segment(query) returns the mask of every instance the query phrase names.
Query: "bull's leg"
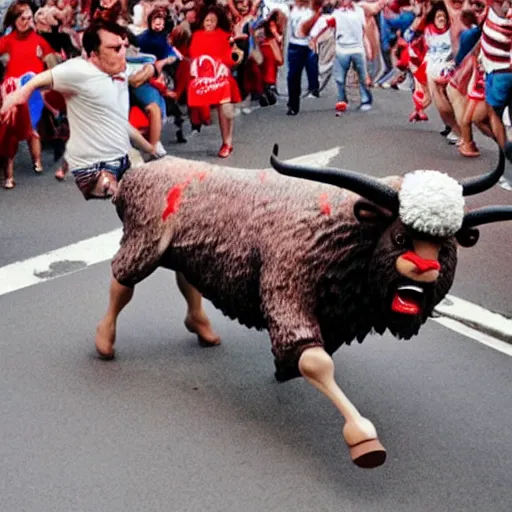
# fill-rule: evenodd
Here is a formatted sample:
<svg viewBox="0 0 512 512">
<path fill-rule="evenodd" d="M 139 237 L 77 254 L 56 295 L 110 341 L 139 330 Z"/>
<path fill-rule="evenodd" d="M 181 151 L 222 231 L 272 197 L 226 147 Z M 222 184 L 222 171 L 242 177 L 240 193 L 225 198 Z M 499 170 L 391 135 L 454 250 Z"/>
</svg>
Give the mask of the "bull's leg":
<svg viewBox="0 0 512 512">
<path fill-rule="evenodd" d="M 188 309 L 185 321 L 186 328 L 191 332 L 197 334 L 199 343 L 204 346 L 218 345 L 221 342 L 219 336 L 214 333 L 209 320 L 202 306 L 202 296 L 198 290 L 190 284 L 180 272 L 176 272 L 176 279 L 179 289 L 186 300 Z"/>
<path fill-rule="evenodd" d="M 322 347 L 312 347 L 304 350 L 299 360 L 299 369 L 304 378 L 329 398 L 344 417 L 346 422 L 343 428 L 343 436 L 349 448 L 351 457 L 354 463 L 360 467 L 371 468 L 382 465 L 386 458 L 386 451 L 378 439 L 375 427 L 369 420 L 363 417 L 338 386 L 334 378 L 334 361 Z"/>
<path fill-rule="evenodd" d="M 100 322 L 97 327 L 95 345 L 99 356 L 104 359 L 111 359 L 115 356 L 115 351 L 113 347 L 115 342 L 117 318 L 126 305 L 129 303 L 133 295 L 134 288 L 125 286 L 121 284 L 113 277 L 110 285 L 109 304 L 106 314 Z"/>
<path fill-rule="evenodd" d="M 145 237 L 139 230 L 132 230 L 129 235 L 124 234 L 122 239 L 120 248 L 114 257 L 112 263 L 112 271 L 113 277 L 110 286 L 109 302 L 107 312 L 97 326 L 96 337 L 96 350 L 102 359 L 113 359 L 115 352 L 113 347 L 115 342 L 117 318 L 121 312 L 130 301 L 133 295 L 135 285 L 150 275 L 158 266 L 160 258 L 160 253 L 158 249 L 158 241 L 153 241 L 150 236 Z"/>
</svg>

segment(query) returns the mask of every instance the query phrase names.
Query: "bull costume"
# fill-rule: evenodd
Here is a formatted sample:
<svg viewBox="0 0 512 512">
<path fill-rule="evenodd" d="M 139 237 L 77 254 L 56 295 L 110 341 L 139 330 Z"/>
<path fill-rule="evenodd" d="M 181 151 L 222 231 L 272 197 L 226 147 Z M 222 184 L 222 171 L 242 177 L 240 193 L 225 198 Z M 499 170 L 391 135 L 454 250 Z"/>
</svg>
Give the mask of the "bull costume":
<svg viewBox="0 0 512 512">
<path fill-rule="evenodd" d="M 113 279 L 108 310 L 98 326 L 96 346 L 113 350 L 117 317 L 129 301 L 134 287 L 159 267 L 175 270 L 228 317 L 246 326 L 268 330 L 275 359 L 275 377 L 280 382 L 302 376 L 331 399 L 346 421 L 343 432 L 352 460 L 361 467 L 377 467 L 385 461 L 386 453 L 371 422 L 363 417 L 335 382 L 332 355 L 340 346 L 356 339 L 360 342 L 373 330 L 381 334 L 387 329 L 397 337 L 408 339 L 414 336 L 452 286 L 457 260 L 457 244 L 470 247 L 478 240 L 476 225 L 512 219 L 512 206 L 490 207 L 464 213 L 464 197 L 492 188 L 504 171 L 504 155 L 494 171 L 460 183 L 438 171 L 419 171 L 379 180 L 350 171 L 337 169 L 316 169 L 286 164 L 277 159 L 277 146 L 270 160 L 275 170 L 241 170 L 170 157 L 132 169 L 124 175 L 114 199 L 124 229 L 120 247 L 112 262 Z M 129 294 L 119 293 L 119 289 L 131 290 Z"/>
</svg>

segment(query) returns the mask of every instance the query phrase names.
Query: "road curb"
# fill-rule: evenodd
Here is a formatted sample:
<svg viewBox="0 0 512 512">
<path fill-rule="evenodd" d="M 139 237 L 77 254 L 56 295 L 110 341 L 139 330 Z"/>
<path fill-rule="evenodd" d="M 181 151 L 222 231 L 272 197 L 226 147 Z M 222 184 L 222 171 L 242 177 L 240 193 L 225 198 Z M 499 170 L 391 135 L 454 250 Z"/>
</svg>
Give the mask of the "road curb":
<svg viewBox="0 0 512 512">
<path fill-rule="evenodd" d="M 436 315 L 453 319 L 467 326 L 506 342 L 512 344 L 512 319 L 498 313 L 492 312 L 482 307 L 460 298 L 455 297 L 451 295 L 447 295 L 443 300 L 433 311 Z"/>
</svg>

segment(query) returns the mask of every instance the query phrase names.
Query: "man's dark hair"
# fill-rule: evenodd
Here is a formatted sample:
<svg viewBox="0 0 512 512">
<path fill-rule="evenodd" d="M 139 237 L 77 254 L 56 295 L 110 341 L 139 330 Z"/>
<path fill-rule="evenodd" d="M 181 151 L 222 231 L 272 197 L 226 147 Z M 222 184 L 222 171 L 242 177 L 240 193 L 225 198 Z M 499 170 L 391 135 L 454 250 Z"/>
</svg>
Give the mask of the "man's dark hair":
<svg viewBox="0 0 512 512">
<path fill-rule="evenodd" d="M 82 44 L 87 56 L 90 57 L 92 53 L 97 52 L 101 44 L 101 41 L 99 33 L 102 30 L 126 38 L 127 34 L 126 29 L 115 23 L 103 20 L 96 20 L 84 31 L 83 35 Z"/>
</svg>

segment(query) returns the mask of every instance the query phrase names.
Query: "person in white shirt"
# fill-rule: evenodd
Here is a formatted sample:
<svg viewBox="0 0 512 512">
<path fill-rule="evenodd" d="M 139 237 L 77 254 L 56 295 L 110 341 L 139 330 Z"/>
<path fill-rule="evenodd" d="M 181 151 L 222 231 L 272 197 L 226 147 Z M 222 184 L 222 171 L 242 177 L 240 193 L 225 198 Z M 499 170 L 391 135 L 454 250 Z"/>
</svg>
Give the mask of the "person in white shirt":
<svg viewBox="0 0 512 512">
<path fill-rule="evenodd" d="M 311 28 L 318 18 L 318 16 L 310 6 L 310 0 L 295 0 L 295 4 L 292 9 L 289 16 L 288 29 L 289 36 L 287 60 L 288 60 L 288 75 L 287 79 L 288 91 L 288 110 L 287 115 L 297 115 L 300 109 L 301 84 L 302 72 L 306 67 L 310 90 L 313 95 L 318 96 L 319 83 L 318 82 L 318 56 L 310 47 L 308 34 Z M 322 0 L 313 0 L 314 5 L 319 4 L 321 8 Z"/>
<path fill-rule="evenodd" d="M 86 199 L 115 197 L 118 182 L 130 165 L 127 154 L 130 148 L 130 137 L 145 151 L 154 151 L 150 145 L 135 128 L 131 127 L 128 121 L 128 88 L 126 71 L 126 36 L 123 28 L 108 22 L 95 22 L 84 32 L 83 45 L 87 57 L 70 60 L 36 76 L 17 92 L 10 95 L 0 110 L 0 118 L 7 119 L 18 104 L 23 104 L 34 90 L 43 87 L 52 87 L 65 95 L 68 112 L 71 136 L 68 144 L 66 158 L 80 188 Z M 112 316 L 112 308 L 124 307 L 133 296 L 133 288 L 127 287 L 112 279 L 110 291 L 111 307 L 108 314 L 101 320 L 97 328 L 95 344 L 98 355 L 104 360 L 114 359 L 115 321 Z M 219 343 L 219 338 L 213 331 L 202 307 L 202 295 L 188 283 L 182 274 L 177 273 L 178 286 L 187 301 L 188 309 L 186 324 L 188 329 L 198 335 L 203 343 L 214 345 Z M 146 65 L 140 72 L 142 80 L 147 80 L 144 74 L 156 72 L 153 65 Z"/>
<path fill-rule="evenodd" d="M 35 76 L 16 92 L 8 96 L 0 111 L 1 120 L 7 120 L 18 105 L 24 103 L 36 89 L 52 88 L 64 95 L 71 133 L 66 146 L 65 159 L 85 199 L 112 197 L 123 174 L 130 166 L 128 155 L 131 148 L 130 139 L 145 152 L 156 155 L 157 149 L 149 144 L 135 128 L 128 123 L 129 106 L 128 77 L 131 84 L 142 83 L 156 73 L 155 65 L 148 64 L 131 76 L 126 64 L 126 30 L 110 22 L 96 21 L 83 33 L 83 45 L 87 58 L 79 57 L 69 60 Z"/>
<path fill-rule="evenodd" d="M 338 68 L 338 76 L 336 80 L 338 88 L 338 101 L 336 105 L 337 112 L 343 112 L 347 107 L 347 99 L 345 87 L 346 77 L 352 63 L 359 78 L 361 101 L 360 110 L 365 111 L 371 109 L 373 100 L 372 95 L 367 85 L 367 77 L 365 43 L 365 26 L 366 22 L 364 9 L 351 0 L 341 0 L 338 7 L 334 10 L 330 16 L 321 16 L 312 29 L 312 35 L 317 39 L 322 33 L 331 28 L 335 29 L 336 49 L 336 56 Z"/>
</svg>

